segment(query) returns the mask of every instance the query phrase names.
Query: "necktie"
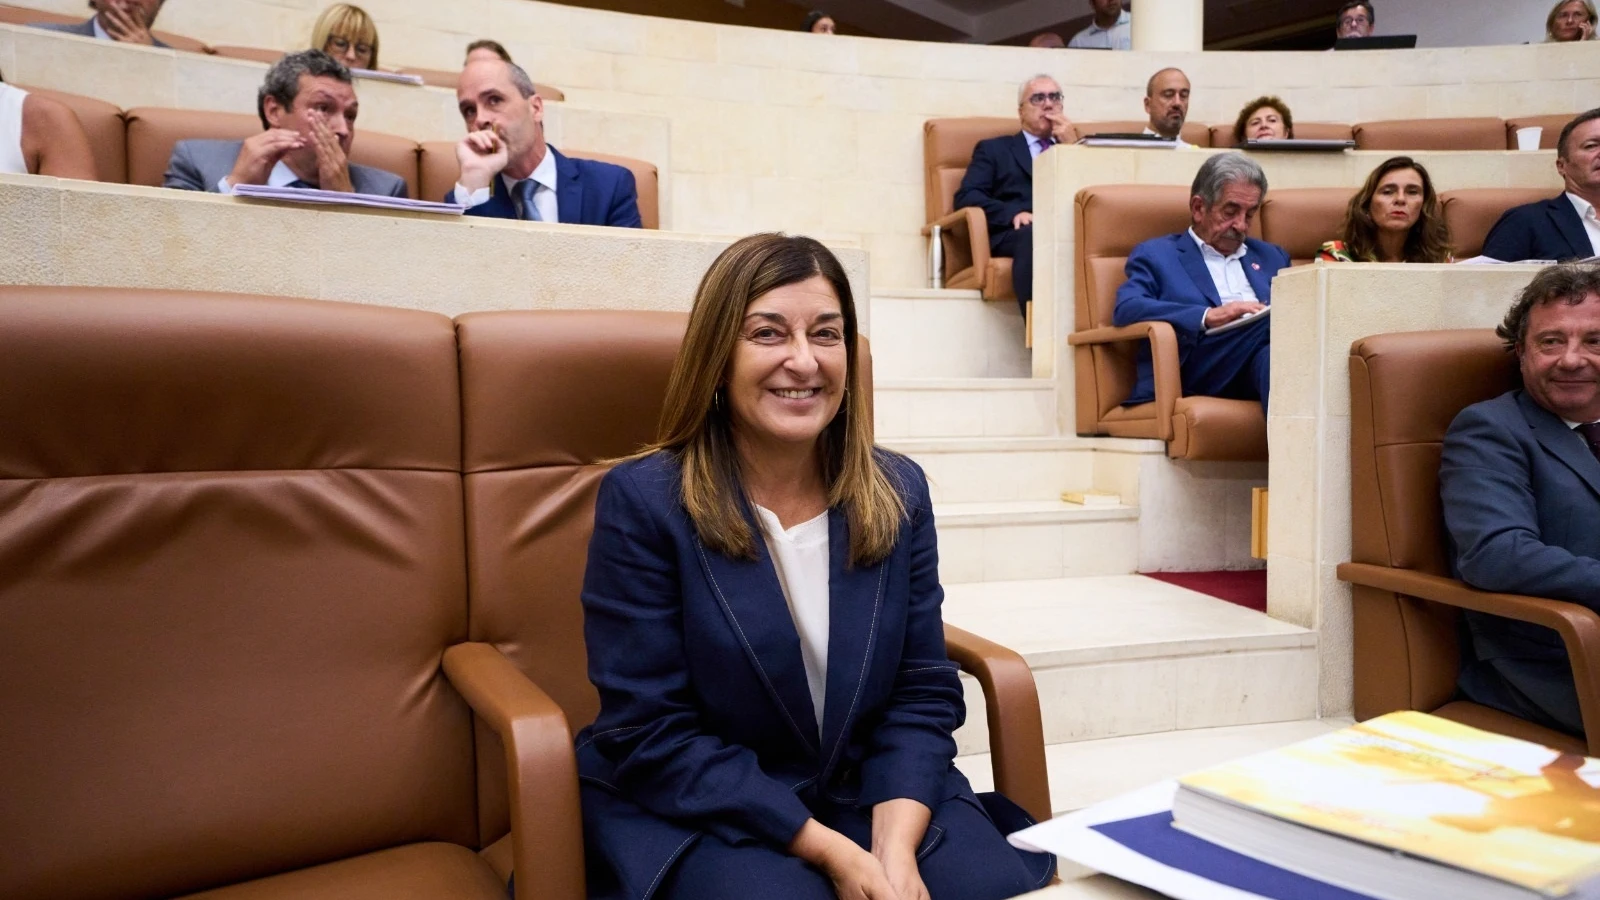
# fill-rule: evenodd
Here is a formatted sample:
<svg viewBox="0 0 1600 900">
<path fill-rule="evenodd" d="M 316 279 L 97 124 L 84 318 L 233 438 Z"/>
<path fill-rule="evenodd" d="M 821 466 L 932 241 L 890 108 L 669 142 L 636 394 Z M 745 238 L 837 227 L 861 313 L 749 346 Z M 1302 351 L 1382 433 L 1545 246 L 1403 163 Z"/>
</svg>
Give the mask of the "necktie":
<svg viewBox="0 0 1600 900">
<path fill-rule="evenodd" d="M 538 185 L 530 178 L 517 183 L 515 187 L 521 206 L 521 219 L 528 221 L 543 221 L 534 202 L 534 198 Z"/>
<path fill-rule="evenodd" d="M 1600 461 L 1600 422 L 1578 425 L 1576 429 L 1585 440 L 1591 452 L 1595 455 L 1596 459 Z"/>
</svg>

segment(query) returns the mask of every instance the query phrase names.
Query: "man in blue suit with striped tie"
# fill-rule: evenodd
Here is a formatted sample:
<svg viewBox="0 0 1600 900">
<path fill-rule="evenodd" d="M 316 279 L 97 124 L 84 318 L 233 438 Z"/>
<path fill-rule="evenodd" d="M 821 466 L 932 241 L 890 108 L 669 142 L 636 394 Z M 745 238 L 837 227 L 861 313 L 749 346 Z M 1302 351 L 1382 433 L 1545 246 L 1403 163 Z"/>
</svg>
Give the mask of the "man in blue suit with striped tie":
<svg viewBox="0 0 1600 900">
<path fill-rule="evenodd" d="M 467 207 L 466 215 L 524 220 L 642 228 L 635 181 L 629 169 L 609 163 L 567 157 L 546 143 L 543 127 L 543 105 L 529 76 L 519 65 L 498 59 L 474 60 L 463 69 L 457 90 L 458 105 L 469 132 L 458 145 L 459 183 L 445 200 Z"/>
<path fill-rule="evenodd" d="M 1177 336 L 1182 394 L 1259 400 L 1265 410 L 1269 399 L 1270 329 L 1262 314 L 1270 303 L 1271 280 L 1291 259 L 1282 247 L 1247 237 L 1252 220 L 1265 198 L 1268 180 L 1259 165 L 1241 153 L 1233 152 L 1211 156 L 1201 165 L 1190 190 L 1191 227 L 1187 231 L 1148 240 L 1134 248 L 1125 265 L 1127 280 L 1118 290 L 1113 316 L 1116 327 L 1152 320 L 1169 322 Z M 1148 344 L 1139 346 L 1136 383 L 1126 405 L 1154 400 L 1153 365 Z"/>
<path fill-rule="evenodd" d="M 1032 295 L 1033 246 L 1032 223 L 1032 161 L 1049 146 L 1077 140 L 1076 132 L 1063 111 L 1063 92 L 1051 76 L 1037 75 L 1019 86 L 1018 107 L 1021 132 L 979 142 L 953 201 L 956 209 L 974 206 L 984 209 L 993 255 L 1013 258 L 1013 285 L 1024 318 Z"/>
</svg>

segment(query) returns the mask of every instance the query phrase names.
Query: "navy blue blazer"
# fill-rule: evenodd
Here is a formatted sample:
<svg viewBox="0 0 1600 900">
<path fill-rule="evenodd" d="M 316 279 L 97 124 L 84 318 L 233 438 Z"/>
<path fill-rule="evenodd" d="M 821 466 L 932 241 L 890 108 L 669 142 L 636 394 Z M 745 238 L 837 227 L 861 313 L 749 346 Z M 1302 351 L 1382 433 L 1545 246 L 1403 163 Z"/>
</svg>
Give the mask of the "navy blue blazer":
<svg viewBox="0 0 1600 900">
<path fill-rule="evenodd" d="M 1464 409 L 1452 423 L 1444 439 L 1439 479 L 1454 572 L 1465 582 L 1480 589 L 1574 601 L 1600 612 L 1600 466 L 1581 436 L 1518 389 Z M 1550 629 L 1498 617 L 1468 612 L 1466 616 L 1476 664 L 1463 671 L 1462 688 L 1469 697 L 1484 702 L 1475 689 L 1479 677 L 1500 677 L 1547 710 L 1563 707 L 1553 692 L 1564 691 L 1571 710 L 1577 707 L 1571 676 L 1554 680 L 1539 672 L 1540 664 L 1567 659 L 1561 639 Z"/>
<path fill-rule="evenodd" d="M 958 671 L 945 652 L 935 533 L 926 479 L 919 467 L 901 456 L 881 453 L 909 513 L 892 554 L 876 565 L 851 567 L 845 516 L 830 510 L 830 614 L 824 718 L 818 729 L 796 631 L 767 548 L 758 538 L 756 560 L 736 560 L 705 548 L 679 499 L 681 469 L 672 454 L 660 452 L 616 466 L 601 482 L 582 595 L 590 677 L 600 693 L 600 716 L 576 738 L 592 897 L 647 898 L 673 863 L 704 831 L 731 843 L 754 841 L 785 848 L 813 811 L 833 803 L 864 808 L 891 798 L 913 798 L 932 808 L 958 795 L 973 798 L 969 783 L 952 764 L 956 749 L 952 734 L 966 716 Z"/>
<path fill-rule="evenodd" d="M 556 160 L 558 216 L 560 223 L 641 228 L 642 222 L 637 203 L 637 189 L 633 173 L 625 167 L 605 162 L 567 157 L 551 146 L 546 147 Z M 517 219 L 515 200 L 508 193 L 500 176 L 491 180 L 491 196 L 489 200 L 466 211 L 465 215 L 509 219 Z M 444 202 L 454 202 L 453 190 L 444 198 Z"/>
<path fill-rule="evenodd" d="M 1222 303 L 1199 248 L 1187 231 L 1148 240 L 1134 247 L 1125 264 L 1126 282 L 1118 289 L 1113 314 L 1114 324 L 1119 327 L 1143 321 L 1159 320 L 1170 323 L 1176 332 L 1180 367 L 1187 362 L 1202 338 L 1204 310 Z M 1281 269 L 1290 266 L 1290 256 L 1282 247 L 1247 237 L 1241 266 L 1260 303 L 1270 304 L 1271 280 Z M 1153 398 L 1153 368 L 1148 343 L 1141 343 L 1137 360 L 1137 381 L 1127 403 L 1147 402 Z"/>
<path fill-rule="evenodd" d="M 1571 202 L 1564 193 L 1551 199 L 1515 207 L 1502 214 L 1485 239 L 1482 255 L 1499 260 L 1513 262 L 1528 259 L 1553 260 L 1562 261 L 1585 258 L 1595 255 L 1587 232 Z"/>
<path fill-rule="evenodd" d="M 954 206 L 958 209 L 973 206 L 981 207 L 984 211 L 992 243 L 1012 229 L 1012 221 L 1018 213 L 1032 211 L 1032 157 L 1024 132 L 980 141 L 975 147 L 972 158 L 954 198 Z"/>
</svg>

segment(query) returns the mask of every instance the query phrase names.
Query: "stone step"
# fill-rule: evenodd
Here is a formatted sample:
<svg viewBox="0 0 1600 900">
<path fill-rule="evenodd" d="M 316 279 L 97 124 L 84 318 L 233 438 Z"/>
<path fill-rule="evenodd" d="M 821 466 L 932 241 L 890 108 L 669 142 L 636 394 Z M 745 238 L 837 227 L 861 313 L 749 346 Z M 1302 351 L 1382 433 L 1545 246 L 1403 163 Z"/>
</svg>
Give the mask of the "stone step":
<svg viewBox="0 0 1600 900">
<path fill-rule="evenodd" d="M 934 378 L 1026 378 L 1032 374 L 1032 356 L 1024 345 L 1024 326 L 1014 301 L 986 302 L 977 290 L 900 290 L 876 291 L 870 299 L 869 328 L 875 379 Z"/>
<path fill-rule="evenodd" d="M 957 437 L 1043 437 L 1057 434 L 1055 383 L 1042 379 L 984 378 L 927 379 L 882 379 L 874 384 L 875 429 L 879 439 Z"/>
<path fill-rule="evenodd" d="M 880 440 L 881 445 L 911 457 L 926 470 L 934 502 L 999 502 L 1025 500 L 1059 500 L 1063 492 L 1092 490 L 1096 485 L 1096 452 L 1115 439 L 1064 437 L 987 437 L 979 438 L 888 438 Z M 1135 503 L 1137 498 L 1125 497 L 1126 502 Z"/>
<path fill-rule="evenodd" d="M 1058 499 L 971 503 L 936 503 L 934 509 L 938 538 L 941 581 L 945 584 L 1128 574 L 1137 570 L 1139 509 L 1129 505 L 1081 507 Z"/>
<path fill-rule="evenodd" d="M 1015 650 L 1027 659 L 1039 691 L 1046 744 L 1214 727 L 1309 719 L 1316 716 L 1318 669 L 1315 633 L 1209 596 L 1136 574 L 1007 582 L 953 583 L 945 586 L 944 620 Z M 970 715 L 956 738 L 963 754 L 987 750 L 987 729 L 982 714 Z M 967 680 L 968 713 L 984 709 L 975 681 Z M 1095 552 L 1110 552 L 1102 543 Z"/>
<path fill-rule="evenodd" d="M 1351 724 L 1349 719 L 1306 719 L 1273 723 L 1193 729 L 1047 745 L 1046 753 L 1053 813 L 1058 815 L 1087 807 L 1162 780 L 1305 740 Z M 987 752 L 959 756 L 955 762 L 977 791 L 993 790 L 992 760 Z"/>
</svg>

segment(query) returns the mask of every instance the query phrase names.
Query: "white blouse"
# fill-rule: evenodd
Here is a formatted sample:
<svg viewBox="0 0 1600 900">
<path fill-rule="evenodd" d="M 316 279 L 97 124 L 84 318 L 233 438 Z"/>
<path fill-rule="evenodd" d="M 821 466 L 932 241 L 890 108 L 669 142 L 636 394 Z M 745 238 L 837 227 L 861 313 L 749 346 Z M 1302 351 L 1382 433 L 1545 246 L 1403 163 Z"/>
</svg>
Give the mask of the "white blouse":
<svg viewBox="0 0 1600 900">
<path fill-rule="evenodd" d="M 28 92 L 4 83 L 0 83 L 0 173 L 29 174 L 22 148 L 23 104 Z"/>
<path fill-rule="evenodd" d="M 755 504 L 765 540 L 800 640 L 800 649 L 820 735 L 824 709 L 829 633 L 829 521 L 827 512 L 785 531 L 775 513 Z"/>
</svg>

